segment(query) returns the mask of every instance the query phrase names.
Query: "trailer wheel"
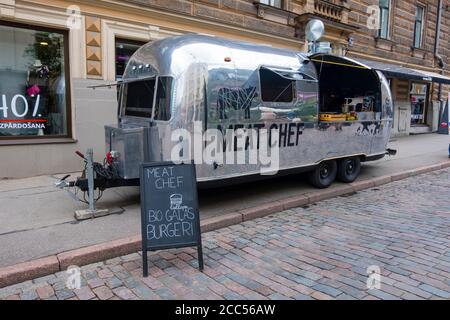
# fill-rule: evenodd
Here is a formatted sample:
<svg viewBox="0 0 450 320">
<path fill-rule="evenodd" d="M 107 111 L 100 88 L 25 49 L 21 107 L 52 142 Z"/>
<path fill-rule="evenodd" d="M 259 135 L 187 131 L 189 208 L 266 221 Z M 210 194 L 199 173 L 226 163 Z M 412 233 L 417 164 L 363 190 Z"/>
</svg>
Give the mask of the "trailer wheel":
<svg viewBox="0 0 450 320">
<path fill-rule="evenodd" d="M 346 183 L 350 183 L 356 180 L 360 173 L 361 167 L 361 163 L 359 157 L 354 157 L 356 158 L 347 158 L 339 161 L 338 166 L 337 178 L 338 180 Z"/>
<path fill-rule="evenodd" d="M 322 189 L 327 188 L 331 185 L 336 178 L 337 174 L 337 165 L 336 161 L 332 160 L 333 161 L 326 161 L 319 164 L 314 170 L 309 173 L 309 181 L 314 187 Z"/>
</svg>

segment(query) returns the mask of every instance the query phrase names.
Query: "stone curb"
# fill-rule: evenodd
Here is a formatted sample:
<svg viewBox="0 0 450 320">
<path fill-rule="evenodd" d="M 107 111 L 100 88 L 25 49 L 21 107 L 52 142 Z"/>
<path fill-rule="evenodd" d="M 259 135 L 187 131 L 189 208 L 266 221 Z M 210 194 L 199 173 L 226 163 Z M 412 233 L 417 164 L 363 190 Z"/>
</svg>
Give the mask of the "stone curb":
<svg viewBox="0 0 450 320">
<path fill-rule="evenodd" d="M 59 262 L 59 266 L 60 270 L 65 270 L 70 266 L 80 266 L 110 259 L 119 256 L 126 255 L 130 253 L 139 251 L 142 247 L 142 238 L 139 236 L 133 236 L 105 243 L 90 246 L 61 253 L 56 255 Z"/>
<path fill-rule="evenodd" d="M 377 177 L 348 184 L 344 184 L 310 193 L 279 200 L 211 218 L 201 221 L 201 232 L 207 232 L 219 229 L 286 210 L 315 203 L 324 200 L 353 193 L 410 177 L 450 167 L 450 160 L 442 163 L 420 167 L 390 175 Z M 65 270 L 72 265 L 81 266 L 102 261 L 136 252 L 141 249 L 141 235 L 130 237 L 73 250 L 47 257 L 6 267 L 0 268 L 0 288 L 8 286 Z"/>
<path fill-rule="evenodd" d="M 229 213 L 223 215 L 211 218 L 201 221 L 201 232 L 203 233 L 216 230 L 219 229 L 229 226 L 241 223 L 243 222 L 243 219 L 242 214 L 238 213 Z"/>
<path fill-rule="evenodd" d="M 11 266 L 0 268 L 0 288 L 32 279 L 42 277 L 60 271 L 60 267 L 59 262 L 56 256 L 47 257 L 38 259 L 27 262 L 21 263 Z"/>
<path fill-rule="evenodd" d="M 279 212 L 284 210 L 283 205 L 281 201 L 272 201 L 274 202 L 264 204 L 249 208 L 237 211 L 242 215 L 242 221 L 247 221 L 262 217 L 269 215 L 273 213 Z"/>
</svg>

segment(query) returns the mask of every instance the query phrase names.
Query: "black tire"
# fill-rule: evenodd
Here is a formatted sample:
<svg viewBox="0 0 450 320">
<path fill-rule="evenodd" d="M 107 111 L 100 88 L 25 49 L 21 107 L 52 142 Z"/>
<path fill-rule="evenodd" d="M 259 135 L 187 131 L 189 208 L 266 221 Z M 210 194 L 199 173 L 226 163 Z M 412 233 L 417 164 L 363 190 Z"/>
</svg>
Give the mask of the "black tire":
<svg viewBox="0 0 450 320">
<path fill-rule="evenodd" d="M 354 182 L 360 174 L 361 166 L 360 158 L 356 157 L 352 158 L 349 158 L 343 159 L 338 162 L 338 166 L 337 179 L 342 182 L 349 183 Z"/>
<path fill-rule="evenodd" d="M 337 162 L 333 160 L 331 161 L 325 161 L 319 164 L 313 171 L 309 172 L 309 181 L 314 187 L 322 189 L 327 188 L 333 183 L 336 178 L 337 174 Z"/>
</svg>

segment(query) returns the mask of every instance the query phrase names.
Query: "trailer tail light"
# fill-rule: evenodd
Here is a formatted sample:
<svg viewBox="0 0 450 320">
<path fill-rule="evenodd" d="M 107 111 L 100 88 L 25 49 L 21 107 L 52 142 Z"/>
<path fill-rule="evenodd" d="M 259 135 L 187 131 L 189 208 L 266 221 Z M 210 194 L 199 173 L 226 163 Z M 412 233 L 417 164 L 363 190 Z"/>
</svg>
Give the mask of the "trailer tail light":
<svg viewBox="0 0 450 320">
<path fill-rule="evenodd" d="M 113 163 L 113 159 L 110 152 L 109 151 L 106 155 L 106 160 L 108 164 L 112 164 Z"/>
<path fill-rule="evenodd" d="M 106 154 L 106 160 L 108 164 L 112 164 L 119 156 L 119 153 L 116 151 L 111 151 Z"/>
</svg>

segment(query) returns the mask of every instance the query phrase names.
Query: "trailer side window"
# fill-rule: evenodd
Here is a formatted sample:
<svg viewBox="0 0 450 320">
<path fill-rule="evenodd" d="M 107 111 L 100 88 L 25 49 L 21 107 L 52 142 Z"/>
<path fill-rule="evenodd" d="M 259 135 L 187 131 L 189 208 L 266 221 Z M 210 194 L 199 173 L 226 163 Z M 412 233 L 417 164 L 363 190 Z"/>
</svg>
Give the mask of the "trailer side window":
<svg viewBox="0 0 450 320">
<path fill-rule="evenodd" d="M 154 120 L 166 121 L 170 120 L 171 116 L 171 96 L 173 79 L 170 77 L 158 77 L 158 84 L 155 105 L 155 109 Z"/>
<path fill-rule="evenodd" d="M 151 118 L 153 105 L 155 83 L 155 79 L 151 79 L 149 80 L 145 80 L 133 82 L 126 84 L 124 88 L 123 95 L 123 100 L 125 103 L 125 115 L 130 116 L 142 117 Z"/>
<path fill-rule="evenodd" d="M 261 97 L 263 102 L 273 102 L 288 103 L 293 102 L 294 98 L 294 92 L 296 84 L 295 80 L 289 79 L 283 77 L 279 74 L 266 68 L 261 68 L 260 71 L 261 93 Z"/>
<path fill-rule="evenodd" d="M 173 79 L 170 77 L 158 77 L 156 96 L 155 95 L 155 88 L 156 80 L 154 79 L 136 81 L 125 84 L 123 91 L 123 98 L 122 100 L 125 104 L 125 115 L 130 116 L 152 118 L 153 106 L 155 107 L 154 120 L 167 121 L 171 119 L 171 96 Z"/>
</svg>

